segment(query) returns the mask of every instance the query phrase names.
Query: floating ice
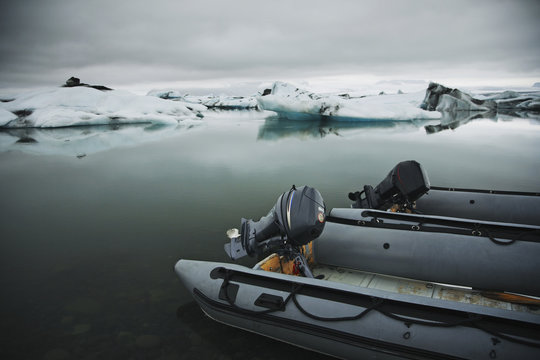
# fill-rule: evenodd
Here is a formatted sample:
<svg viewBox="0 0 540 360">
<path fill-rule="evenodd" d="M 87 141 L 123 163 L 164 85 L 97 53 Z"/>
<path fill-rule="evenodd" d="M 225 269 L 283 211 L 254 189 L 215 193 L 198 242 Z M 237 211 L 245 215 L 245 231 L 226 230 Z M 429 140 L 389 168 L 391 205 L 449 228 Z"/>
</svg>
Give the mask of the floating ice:
<svg viewBox="0 0 540 360">
<path fill-rule="evenodd" d="M 200 104 L 205 106 L 208 108 L 228 110 L 258 109 L 257 101 L 254 96 L 250 96 L 244 97 L 245 96 L 211 95 L 201 96 L 187 95 L 183 95 L 177 90 L 152 90 L 146 96 L 155 96 L 164 99 L 182 101 L 187 103 Z"/>
<path fill-rule="evenodd" d="M 176 124 L 180 121 L 202 117 L 201 112 L 207 108 L 199 104 L 166 101 L 160 98 L 136 95 L 126 91 L 116 90 L 104 92 L 88 87 L 74 87 L 72 88 L 56 88 L 25 93 L 17 96 L 12 101 L 0 103 L 0 126 L 9 128 L 32 127 L 46 128 L 91 125 L 101 125 L 133 123 Z M 6 111 L 16 115 L 15 118 L 9 116 Z"/>
<path fill-rule="evenodd" d="M 4 126 L 10 122 L 16 119 L 17 119 L 18 116 L 13 113 L 2 108 L 0 108 L 0 127 Z"/>
<path fill-rule="evenodd" d="M 216 96 L 210 95 L 208 96 L 188 96 L 184 97 L 184 101 L 192 103 L 198 103 L 210 108 L 229 110 L 256 109 L 258 108 L 256 97 L 230 96 Z"/>
<path fill-rule="evenodd" d="M 420 106 L 426 110 L 435 110 L 443 112 L 470 111 L 476 112 L 481 111 L 497 112 L 520 111 L 540 111 L 540 91 L 514 91 L 508 90 L 495 93 L 480 94 L 475 97 L 461 90 L 449 88 L 437 83 L 429 83 L 424 100 Z"/>
<path fill-rule="evenodd" d="M 347 94 L 335 95 L 321 95 L 300 89 L 290 84 L 276 81 L 271 88 L 264 91 L 257 99 L 260 108 L 276 112 L 282 117 L 290 119 L 319 119 L 323 118 L 337 120 L 363 121 L 386 120 L 436 119 L 442 117 L 438 111 L 426 111 L 419 107 L 425 95 L 425 91 L 408 94 L 384 95 L 374 96 L 352 97 Z"/>
</svg>

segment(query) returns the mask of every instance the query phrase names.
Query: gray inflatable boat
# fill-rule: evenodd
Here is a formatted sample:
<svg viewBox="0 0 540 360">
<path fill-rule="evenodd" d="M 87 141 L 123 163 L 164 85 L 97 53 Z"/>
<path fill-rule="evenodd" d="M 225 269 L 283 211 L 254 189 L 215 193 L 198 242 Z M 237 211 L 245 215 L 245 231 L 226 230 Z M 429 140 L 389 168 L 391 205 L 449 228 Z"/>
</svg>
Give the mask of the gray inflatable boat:
<svg viewBox="0 0 540 360">
<path fill-rule="evenodd" d="M 232 229 L 228 233 L 231 242 L 225 245 L 226 252 L 233 260 L 246 256 L 268 256 L 251 268 L 234 264 L 187 260 L 177 261 L 175 271 L 205 313 L 217 321 L 338 358 L 417 359 L 488 359 L 503 358 L 538 359 L 540 355 L 540 226 L 526 217 L 516 217 L 517 222 L 500 222 L 489 216 L 489 206 L 482 207 L 480 219 L 470 216 L 456 217 L 451 206 L 434 209 L 444 214 L 427 214 L 430 202 L 419 201 L 432 194 L 426 175 L 417 162 L 403 162 L 391 171 L 389 183 L 348 195 L 354 201 L 352 209 L 334 209 L 327 214 L 323 199 L 318 190 L 305 186 L 292 189 L 280 196 L 269 214 L 258 221 L 242 219 L 240 230 Z M 500 193 L 491 195 L 539 198 L 535 194 Z M 538 200 L 526 204 L 538 215 Z M 474 203 L 480 205 L 490 201 L 476 196 Z M 462 191 L 470 204 L 471 192 Z M 438 190 L 453 196 L 456 191 Z M 476 192 L 486 196 L 490 192 Z"/>
</svg>

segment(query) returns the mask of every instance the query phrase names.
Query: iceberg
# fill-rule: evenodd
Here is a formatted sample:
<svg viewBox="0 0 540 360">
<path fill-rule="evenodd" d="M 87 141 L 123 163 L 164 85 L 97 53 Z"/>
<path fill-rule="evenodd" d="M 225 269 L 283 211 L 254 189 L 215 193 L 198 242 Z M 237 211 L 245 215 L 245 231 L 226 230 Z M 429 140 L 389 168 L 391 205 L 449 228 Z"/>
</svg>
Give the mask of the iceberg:
<svg viewBox="0 0 540 360">
<path fill-rule="evenodd" d="M 329 95 L 317 94 L 297 87 L 291 84 L 283 82 L 275 82 L 270 89 L 265 89 L 256 99 L 260 109 L 277 112 L 280 117 L 293 120 L 304 119 L 328 119 L 340 121 L 375 121 L 384 120 L 389 121 L 423 119 L 437 119 L 441 117 L 440 112 L 421 109 L 420 105 L 424 96 L 424 91 L 407 94 L 380 95 L 353 97 L 347 94 L 335 95 Z"/>
<path fill-rule="evenodd" d="M 494 100 L 487 99 L 485 100 L 475 99 L 470 95 L 458 89 L 452 89 L 437 83 L 431 82 L 426 91 L 424 99 L 420 106 L 423 109 L 433 111 L 446 111 L 450 112 L 457 111 L 488 111 L 495 110 L 497 106 Z"/>
<path fill-rule="evenodd" d="M 0 127 L 2 127 L 14 120 L 18 118 L 18 116 L 14 113 L 6 110 L 0 107 Z"/>
<path fill-rule="evenodd" d="M 180 101 L 193 104 L 200 104 L 210 109 L 233 110 L 254 110 L 258 109 L 257 99 L 253 96 L 238 96 L 218 95 L 220 96 L 212 95 L 201 96 L 189 95 L 183 95 L 177 90 L 152 90 L 147 95 L 169 100 Z"/>
<path fill-rule="evenodd" d="M 0 103 L 0 127 L 7 128 L 52 128 L 76 126 L 128 124 L 142 123 L 163 124 L 177 124 L 181 121 L 189 119 L 195 119 L 203 117 L 201 112 L 206 110 L 205 106 L 199 104 L 167 101 L 160 98 L 136 95 L 127 91 L 117 90 L 101 91 L 91 87 L 78 86 L 47 89 L 28 92 L 16 96 L 8 101 Z"/>
<path fill-rule="evenodd" d="M 427 88 L 425 97 L 420 108 L 427 110 L 434 110 L 444 112 L 469 111 L 477 111 L 500 112 L 504 113 L 510 111 L 540 111 L 540 91 L 523 91 L 521 92 L 508 90 L 498 93 L 479 94 L 476 98 L 468 94 L 461 90 L 449 88 L 437 83 L 431 82 Z"/>
<path fill-rule="evenodd" d="M 258 104 L 256 98 L 253 96 L 248 97 L 238 96 L 223 96 L 225 95 L 217 96 L 210 95 L 208 96 L 188 96 L 184 97 L 184 101 L 191 103 L 196 103 L 201 104 L 205 106 L 210 109 L 235 110 L 254 110 L 258 109 Z"/>
</svg>

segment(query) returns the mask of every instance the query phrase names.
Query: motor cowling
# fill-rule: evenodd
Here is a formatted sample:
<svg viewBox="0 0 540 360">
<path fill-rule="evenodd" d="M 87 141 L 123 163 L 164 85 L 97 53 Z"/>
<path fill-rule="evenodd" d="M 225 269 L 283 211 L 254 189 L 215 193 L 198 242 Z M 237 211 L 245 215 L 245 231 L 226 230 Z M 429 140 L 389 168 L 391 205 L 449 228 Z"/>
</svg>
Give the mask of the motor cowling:
<svg viewBox="0 0 540 360">
<path fill-rule="evenodd" d="M 293 246 L 302 246 L 317 238 L 323 232 L 325 221 L 325 207 L 323 199 L 318 190 L 308 186 L 304 186 L 297 188 L 293 188 L 279 197 L 276 203 L 275 209 L 276 219 L 281 232 Z"/>
<path fill-rule="evenodd" d="M 297 188 L 293 185 L 291 189 L 279 196 L 274 206 L 267 215 L 256 221 L 249 219 L 241 219 L 241 233 L 231 237 L 231 243 L 225 245 L 225 250 L 232 259 L 238 259 L 246 255 L 255 256 L 264 249 L 274 249 L 290 245 L 294 247 L 300 247 L 315 239 L 322 233 L 325 223 L 325 214 L 326 210 L 323 199 L 319 191 L 309 186 L 302 186 Z"/>
<path fill-rule="evenodd" d="M 430 189 L 430 183 L 426 173 L 420 163 L 413 160 L 399 162 L 378 185 L 374 188 L 370 185 L 365 185 L 362 192 L 349 193 L 349 199 L 354 201 L 353 208 L 367 208 L 385 210 L 395 204 L 398 205 L 408 207 Z"/>
</svg>

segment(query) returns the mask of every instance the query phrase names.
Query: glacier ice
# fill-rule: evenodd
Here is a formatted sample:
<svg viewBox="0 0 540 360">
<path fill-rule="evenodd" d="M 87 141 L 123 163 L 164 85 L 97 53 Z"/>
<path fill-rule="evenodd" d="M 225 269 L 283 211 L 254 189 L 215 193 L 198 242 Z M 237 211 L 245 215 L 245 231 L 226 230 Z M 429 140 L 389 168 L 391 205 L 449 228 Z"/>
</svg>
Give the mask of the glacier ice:
<svg viewBox="0 0 540 360">
<path fill-rule="evenodd" d="M 422 101 L 421 108 L 428 110 L 434 110 L 443 112 L 470 111 L 504 112 L 521 110 L 522 111 L 540 111 L 540 92 L 536 91 L 523 91 L 521 92 L 508 90 L 495 93 L 480 94 L 475 97 L 461 90 L 449 88 L 440 84 L 432 82 L 427 88 L 424 100 Z"/>
<path fill-rule="evenodd" d="M 202 117 L 201 111 L 207 110 L 204 105 L 180 102 L 173 102 L 154 97 L 136 95 L 127 91 L 113 90 L 105 92 L 89 87 L 64 87 L 27 92 L 16 96 L 12 101 L 0 103 L 0 126 L 10 128 L 32 127 L 47 128 L 90 125 L 101 125 L 133 123 L 176 124 L 180 121 L 188 119 L 196 119 Z M 14 119 L 6 111 L 16 115 Z"/>
<path fill-rule="evenodd" d="M 6 126 L 9 123 L 14 120 L 18 118 L 18 116 L 12 112 L 9 111 L 2 108 L 0 108 L 0 127 Z"/>
<path fill-rule="evenodd" d="M 207 95 L 203 96 L 189 95 L 183 95 L 177 90 L 152 90 L 146 96 L 153 96 L 169 100 L 182 101 L 187 103 L 200 104 L 211 109 L 233 110 L 258 109 L 257 101 L 254 96 L 240 96 L 218 95 Z"/>
<path fill-rule="evenodd" d="M 351 97 L 346 94 L 338 95 L 323 95 L 304 90 L 286 82 L 275 82 L 272 86 L 257 97 L 259 107 L 264 110 L 274 111 L 282 117 L 290 119 L 324 119 L 361 121 L 384 120 L 390 121 L 420 119 L 436 119 L 441 117 L 440 112 L 423 110 L 419 106 L 424 96 L 424 92 L 418 92 L 409 94 Z"/>
</svg>

